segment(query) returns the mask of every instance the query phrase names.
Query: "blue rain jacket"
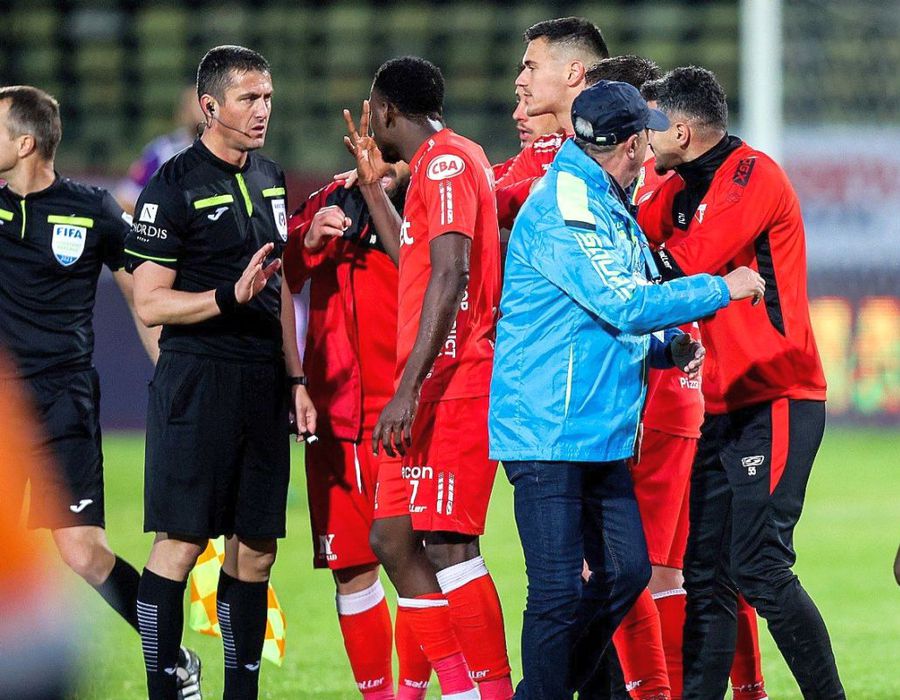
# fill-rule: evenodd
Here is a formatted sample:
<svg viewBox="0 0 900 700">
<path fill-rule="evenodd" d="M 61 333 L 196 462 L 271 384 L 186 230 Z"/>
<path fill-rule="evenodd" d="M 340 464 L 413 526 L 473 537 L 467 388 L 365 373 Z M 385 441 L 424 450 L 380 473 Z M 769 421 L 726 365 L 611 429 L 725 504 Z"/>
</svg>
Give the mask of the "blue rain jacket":
<svg viewBox="0 0 900 700">
<path fill-rule="evenodd" d="M 610 461 L 632 457 L 646 386 L 646 363 L 665 366 L 663 347 L 657 338 L 651 351 L 651 334 L 712 314 L 729 304 L 729 292 L 723 279 L 702 273 L 661 284 L 652 283 L 658 274 L 644 236 L 606 172 L 570 140 L 563 145 L 549 169 L 521 209 L 512 230 L 506 260 L 491 387 L 489 424 L 491 457 L 500 460 Z"/>
</svg>

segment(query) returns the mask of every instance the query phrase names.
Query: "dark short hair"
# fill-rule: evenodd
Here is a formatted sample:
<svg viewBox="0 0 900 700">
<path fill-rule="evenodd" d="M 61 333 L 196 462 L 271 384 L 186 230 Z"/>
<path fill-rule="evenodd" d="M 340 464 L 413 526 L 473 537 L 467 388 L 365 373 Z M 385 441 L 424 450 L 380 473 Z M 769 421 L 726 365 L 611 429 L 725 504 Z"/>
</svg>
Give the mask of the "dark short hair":
<svg viewBox="0 0 900 700">
<path fill-rule="evenodd" d="M 34 137 L 38 153 L 46 160 L 52 160 L 60 142 L 62 133 L 58 101 L 43 90 L 30 86 L 19 85 L 0 88 L 0 100 L 11 100 L 9 112 L 8 125 L 10 136 L 15 137 L 28 134 Z"/>
<path fill-rule="evenodd" d="M 243 73 L 251 71 L 270 73 L 269 63 L 260 53 L 244 47 L 235 45 L 222 45 L 210 49 L 203 57 L 198 67 L 197 76 L 197 90 L 198 98 L 207 93 L 219 100 L 224 100 L 225 91 L 233 84 L 233 77 L 232 72 Z"/>
<path fill-rule="evenodd" d="M 609 51 L 600 29 L 587 19 L 580 17 L 566 17 L 542 21 L 535 24 L 525 31 L 523 38 L 526 43 L 530 42 L 539 38 L 544 38 L 551 44 L 563 45 L 578 49 L 590 55 L 588 63 L 593 63 L 602 59 L 609 57 Z"/>
<path fill-rule="evenodd" d="M 586 82 L 588 86 L 592 86 L 602 80 L 625 82 L 640 90 L 646 82 L 660 78 L 662 73 L 658 65 L 652 60 L 635 55 L 623 55 L 603 59 L 588 70 L 586 74 Z"/>
<path fill-rule="evenodd" d="M 702 125 L 712 128 L 726 130 L 728 118 L 726 95 L 714 73 L 702 67 L 690 66 L 673 69 L 660 78 L 643 85 L 642 93 L 646 100 L 656 99 L 659 109 L 668 113 L 678 113 L 695 120 Z"/>
<path fill-rule="evenodd" d="M 439 68 L 425 59 L 412 56 L 406 56 L 388 60 L 378 68 L 374 78 L 372 88 L 397 108 L 403 116 L 417 120 L 432 118 L 442 119 L 444 95 L 444 79 Z"/>
</svg>

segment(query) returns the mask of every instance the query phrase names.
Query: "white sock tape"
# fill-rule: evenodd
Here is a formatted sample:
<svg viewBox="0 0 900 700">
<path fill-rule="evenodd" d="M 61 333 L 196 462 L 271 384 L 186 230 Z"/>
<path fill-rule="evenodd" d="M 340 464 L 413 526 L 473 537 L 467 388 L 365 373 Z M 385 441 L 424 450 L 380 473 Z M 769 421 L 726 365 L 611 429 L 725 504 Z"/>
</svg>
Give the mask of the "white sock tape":
<svg viewBox="0 0 900 700">
<path fill-rule="evenodd" d="M 337 594 L 336 601 L 337 610 L 340 615 L 352 615 L 361 613 L 378 606 L 385 597 L 385 592 L 379 579 L 372 586 L 356 593 L 348 594 Z"/>
</svg>

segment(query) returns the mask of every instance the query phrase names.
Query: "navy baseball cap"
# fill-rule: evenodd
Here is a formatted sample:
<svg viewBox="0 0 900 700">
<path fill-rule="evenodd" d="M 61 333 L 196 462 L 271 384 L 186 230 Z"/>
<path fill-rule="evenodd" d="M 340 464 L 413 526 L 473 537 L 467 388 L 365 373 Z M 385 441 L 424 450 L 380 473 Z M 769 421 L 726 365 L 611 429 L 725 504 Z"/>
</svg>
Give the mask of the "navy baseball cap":
<svg viewBox="0 0 900 700">
<path fill-rule="evenodd" d="M 650 109 L 638 90 L 631 85 L 623 82 L 602 80 L 583 91 L 574 100 L 571 113 L 575 134 L 580 139 L 600 146 L 613 145 L 623 142 L 632 135 L 646 129 L 661 131 L 667 130 L 670 124 L 668 119 L 660 110 Z"/>
</svg>

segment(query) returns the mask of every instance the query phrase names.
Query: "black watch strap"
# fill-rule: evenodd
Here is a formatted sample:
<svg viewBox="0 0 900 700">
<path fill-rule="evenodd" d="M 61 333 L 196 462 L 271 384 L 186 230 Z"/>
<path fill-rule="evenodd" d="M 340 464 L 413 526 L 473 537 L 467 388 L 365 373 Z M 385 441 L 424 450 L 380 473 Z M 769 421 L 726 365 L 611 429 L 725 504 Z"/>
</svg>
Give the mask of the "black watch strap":
<svg viewBox="0 0 900 700">
<path fill-rule="evenodd" d="M 305 376 L 289 376 L 287 379 L 288 384 L 291 386 L 308 386 L 308 378 Z"/>
</svg>

